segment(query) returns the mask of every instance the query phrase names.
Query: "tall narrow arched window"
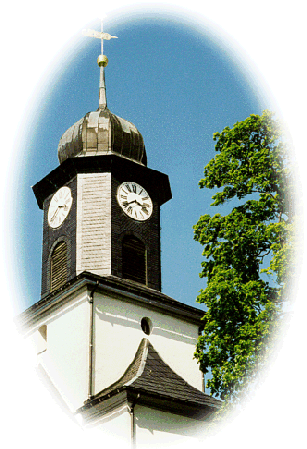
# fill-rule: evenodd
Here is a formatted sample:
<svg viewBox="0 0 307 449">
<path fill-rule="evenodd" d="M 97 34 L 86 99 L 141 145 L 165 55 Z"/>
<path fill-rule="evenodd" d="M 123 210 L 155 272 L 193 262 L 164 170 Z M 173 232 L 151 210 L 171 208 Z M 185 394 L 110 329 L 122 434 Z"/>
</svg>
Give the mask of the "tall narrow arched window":
<svg viewBox="0 0 307 449">
<path fill-rule="evenodd" d="M 146 249 L 144 243 L 136 237 L 129 235 L 124 237 L 122 245 L 122 256 L 123 278 L 133 280 L 142 284 L 147 284 L 147 272 Z"/>
<path fill-rule="evenodd" d="M 50 291 L 54 291 L 64 284 L 67 280 L 67 245 L 64 241 L 60 241 L 55 247 L 52 252 L 50 260 Z"/>
</svg>

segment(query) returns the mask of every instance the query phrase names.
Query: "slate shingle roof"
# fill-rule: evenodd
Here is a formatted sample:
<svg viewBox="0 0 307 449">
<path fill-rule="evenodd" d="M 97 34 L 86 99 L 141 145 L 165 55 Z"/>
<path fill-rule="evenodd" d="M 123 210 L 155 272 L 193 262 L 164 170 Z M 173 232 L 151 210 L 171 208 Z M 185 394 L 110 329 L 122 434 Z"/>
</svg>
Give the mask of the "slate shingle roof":
<svg viewBox="0 0 307 449">
<path fill-rule="evenodd" d="M 103 390 L 94 397 L 92 401 L 100 400 L 104 397 L 124 389 L 134 390 L 140 392 L 144 392 L 147 394 L 157 395 L 162 398 L 174 401 L 182 401 L 202 407 L 209 407 L 215 409 L 219 408 L 220 402 L 187 383 L 182 377 L 177 374 L 165 363 L 149 341 L 145 337 L 140 344 L 133 361 L 120 379 L 109 387 Z"/>
</svg>

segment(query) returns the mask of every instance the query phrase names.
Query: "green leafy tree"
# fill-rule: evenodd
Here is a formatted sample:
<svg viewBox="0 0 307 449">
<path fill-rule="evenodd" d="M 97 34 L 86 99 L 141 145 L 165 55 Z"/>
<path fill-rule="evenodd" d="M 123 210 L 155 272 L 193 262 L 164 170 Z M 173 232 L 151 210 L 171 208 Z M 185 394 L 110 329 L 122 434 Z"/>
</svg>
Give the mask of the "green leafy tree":
<svg viewBox="0 0 307 449">
<path fill-rule="evenodd" d="M 287 274 L 291 271 L 290 262 L 293 249 L 293 217 L 291 197 L 289 190 L 291 179 L 287 149 L 283 141 L 281 127 L 268 110 L 261 115 L 252 115 L 242 122 L 237 122 L 231 130 L 228 126 L 220 133 L 215 133 L 213 137 L 217 154 L 204 169 L 204 178 L 199 182 L 200 188 L 219 189 L 212 197 L 214 201 L 210 206 L 220 206 L 231 200 L 234 206 L 228 215 L 202 215 L 194 228 L 194 238 L 204 246 L 201 277 L 207 278 L 207 287 L 200 292 L 197 301 L 207 306 L 207 311 L 203 319 L 204 330 L 198 341 L 195 355 L 203 372 L 212 371 L 206 385 L 212 395 L 220 396 L 226 405 L 233 404 L 240 399 L 248 384 L 256 378 L 258 370 L 266 363 L 272 347 L 272 338 L 281 322 L 283 293 L 287 283 Z"/>
</svg>

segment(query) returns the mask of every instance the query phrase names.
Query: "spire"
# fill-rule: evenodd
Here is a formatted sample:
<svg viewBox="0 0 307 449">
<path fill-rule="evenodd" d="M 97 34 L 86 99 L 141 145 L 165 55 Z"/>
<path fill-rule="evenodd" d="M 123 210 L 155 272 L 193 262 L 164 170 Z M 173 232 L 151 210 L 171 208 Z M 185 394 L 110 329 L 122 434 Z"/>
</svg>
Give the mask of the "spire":
<svg viewBox="0 0 307 449">
<path fill-rule="evenodd" d="M 101 53 L 97 60 L 98 65 L 100 68 L 99 94 L 99 110 L 104 110 L 107 106 L 106 92 L 104 68 L 108 65 L 108 58 L 103 53 L 103 40 L 109 40 L 112 38 L 117 38 L 117 36 L 112 36 L 109 34 L 103 32 L 103 19 L 101 19 L 101 33 L 95 30 L 87 29 L 83 30 L 83 35 L 97 38 L 101 40 Z"/>
<path fill-rule="evenodd" d="M 101 43 L 101 53 L 98 57 L 98 65 L 100 69 L 99 94 L 99 108 L 94 111 L 89 112 L 82 118 L 73 124 L 61 137 L 58 147 L 58 157 L 61 164 L 67 159 L 84 156 L 97 156 L 115 154 L 131 160 L 147 167 L 147 159 L 145 147 L 142 135 L 132 123 L 117 116 L 110 111 L 107 106 L 105 79 L 105 68 L 108 63 L 108 59 L 103 53 L 103 41 L 112 39 L 117 37 L 103 32 L 103 23 L 101 23 L 101 31 L 87 29 L 82 31 L 83 35 L 100 39 Z"/>
</svg>

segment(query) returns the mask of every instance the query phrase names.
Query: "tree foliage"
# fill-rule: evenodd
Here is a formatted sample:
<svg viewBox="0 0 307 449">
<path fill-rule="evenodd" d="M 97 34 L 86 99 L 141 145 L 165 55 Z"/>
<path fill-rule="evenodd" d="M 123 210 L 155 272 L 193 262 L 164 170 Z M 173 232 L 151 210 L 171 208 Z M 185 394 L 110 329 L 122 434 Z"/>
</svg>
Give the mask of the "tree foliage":
<svg viewBox="0 0 307 449">
<path fill-rule="evenodd" d="M 217 154 L 204 169 L 204 178 L 199 181 L 200 188 L 219 189 L 212 197 L 214 201 L 211 206 L 220 206 L 232 200 L 233 208 L 228 215 L 202 215 L 194 228 L 194 238 L 204 246 L 201 277 L 207 278 L 207 287 L 200 292 L 197 301 L 207 306 L 207 311 L 203 319 L 204 331 L 199 338 L 195 355 L 204 374 L 211 370 L 212 377 L 206 382 L 211 394 L 225 399 L 225 403 L 235 403 L 247 386 L 255 377 L 258 371 L 265 363 L 272 347 L 271 338 L 280 322 L 282 293 L 286 285 L 292 248 L 293 216 L 289 190 L 291 179 L 287 150 L 282 138 L 281 127 L 268 110 L 261 115 L 252 115 L 242 122 L 237 122 L 231 130 L 228 126 L 220 133 L 215 133 L 213 137 Z"/>
</svg>

